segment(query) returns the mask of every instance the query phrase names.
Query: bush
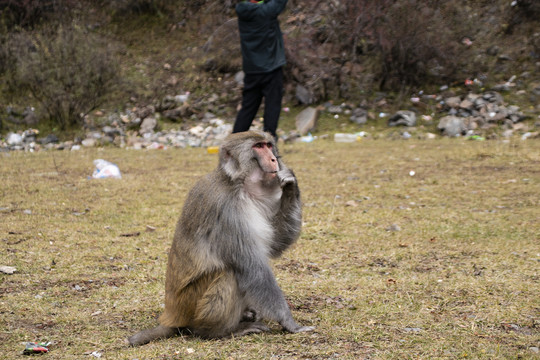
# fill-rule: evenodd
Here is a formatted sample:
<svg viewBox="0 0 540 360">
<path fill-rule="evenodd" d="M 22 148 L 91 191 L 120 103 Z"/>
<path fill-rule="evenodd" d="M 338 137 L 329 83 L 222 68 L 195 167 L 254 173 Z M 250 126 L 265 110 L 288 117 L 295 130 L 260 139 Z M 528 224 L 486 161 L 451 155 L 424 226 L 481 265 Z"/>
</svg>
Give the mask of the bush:
<svg viewBox="0 0 540 360">
<path fill-rule="evenodd" d="M 360 56 L 367 55 L 375 56 L 377 65 L 373 68 L 381 88 L 409 85 L 417 85 L 435 80 L 448 79 L 455 75 L 455 71 L 459 66 L 458 48 L 460 39 L 451 30 L 455 17 L 459 16 L 452 7 L 451 2 L 437 1 L 423 1 L 411 0 L 398 2 L 390 0 L 351 0 L 332 6 L 330 13 L 330 29 L 327 35 L 329 40 L 338 44 L 351 61 L 360 62 Z"/>
<path fill-rule="evenodd" d="M 8 30 L 15 27 L 31 28 L 40 23 L 53 17 L 57 22 L 59 17 L 68 16 L 72 9 L 79 5 L 76 0 L 0 0 L 0 18 L 3 24 Z"/>
<path fill-rule="evenodd" d="M 31 35 L 27 33 L 12 35 L 9 42 L 10 58 L 16 58 L 15 71 L 9 75 L 8 84 L 12 91 L 27 92 L 39 102 L 51 121 L 63 128 L 82 125 L 84 116 L 102 103 L 104 99 L 115 87 L 119 81 L 119 67 L 112 50 L 96 37 L 74 26 L 69 28 L 61 27 L 50 35 Z"/>
</svg>

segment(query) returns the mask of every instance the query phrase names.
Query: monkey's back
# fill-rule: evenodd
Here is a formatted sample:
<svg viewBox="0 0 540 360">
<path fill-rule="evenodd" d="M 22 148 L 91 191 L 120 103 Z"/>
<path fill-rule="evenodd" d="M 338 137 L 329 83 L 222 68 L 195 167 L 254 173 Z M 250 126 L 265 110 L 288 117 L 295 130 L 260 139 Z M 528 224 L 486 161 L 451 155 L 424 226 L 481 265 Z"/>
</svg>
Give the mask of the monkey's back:
<svg viewBox="0 0 540 360">
<path fill-rule="evenodd" d="M 159 319 L 162 325 L 173 327 L 189 327 L 196 316 L 197 301 L 215 279 L 222 275 L 227 266 L 223 261 L 223 242 L 220 238 L 236 231 L 230 223 L 230 214 L 235 212 L 234 194 L 229 191 L 223 191 L 227 188 L 226 179 L 214 171 L 199 180 L 190 191 L 185 201 L 182 213 L 178 221 L 169 254 L 166 281 L 165 310 Z"/>
</svg>

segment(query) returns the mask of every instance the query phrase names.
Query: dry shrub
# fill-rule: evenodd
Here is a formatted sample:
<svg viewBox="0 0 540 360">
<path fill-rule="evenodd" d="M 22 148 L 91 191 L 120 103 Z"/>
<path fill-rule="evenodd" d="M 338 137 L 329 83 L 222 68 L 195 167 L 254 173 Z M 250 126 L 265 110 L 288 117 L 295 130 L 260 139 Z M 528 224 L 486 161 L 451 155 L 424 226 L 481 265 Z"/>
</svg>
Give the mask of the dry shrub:
<svg viewBox="0 0 540 360">
<path fill-rule="evenodd" d="M 407 85 L 417 85 L 432 81 L 451 80 L 460 64 L 459 48 L 461 40 L 458 34 L 452 31 L 455 23 L 463 22 L 453 2 L 435 0 L 429 1 L 407 0 L 402 1 L 380 0 L 352 0 L 345 2 L 331 2 L 329 27 L 326 36 L 329 40 L 338 44 L 351 61 L 359 62 L 366 61 L 360 56 L 369 55 L 377 59 L 372 66 L 381 88 L 388 88 Z"/>
<path fill-rule="evenodd" d="M 78 5 L 76 0 L 0 0 L 0 19 L 3 25 L 8 29 L 15 27 L 31 28 L 47 20 L 53 19 L 57 21 L 59 17 L 66 16 L 70 13 L 72 9 Z"/>
<path fill-rule="evenodd" d="M 119 82 L 119 68 L 112 49 L 102 42 L 98 37 L 88 33 L 77 27 L 64 28 L 60 27 L 55 32 L 38 34 L 24 33 L 12 34 L 8 41 L 8 52 L 6 56 L 10 59 L 16 59 L 13 70 L 6 74 L 8 88 L 13 91 L 30 94 L 38 102 L 51 121 L 63 129 L 74 126 L 82 126 L 84 116 L 102 103 L 105 98 Z"/>
</svg>

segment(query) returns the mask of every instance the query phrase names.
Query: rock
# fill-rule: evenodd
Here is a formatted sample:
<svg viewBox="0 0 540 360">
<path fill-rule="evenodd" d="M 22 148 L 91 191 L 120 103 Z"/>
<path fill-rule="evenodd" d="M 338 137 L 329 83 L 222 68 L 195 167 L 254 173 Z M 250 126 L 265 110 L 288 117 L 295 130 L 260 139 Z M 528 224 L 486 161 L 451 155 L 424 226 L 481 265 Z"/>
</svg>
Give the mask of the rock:
<svg viewBox="0 0 540 360">
<path fill-rule="evenodd" d="M 113 138 L 118 135 L 122 135 L 123 133 L 121 129 L 119 128 L 114 128 L 110 126 L 104 126 L 102 129 L 102 131 L 106 136 L 113 137 Z"/>
<path fill-rule="evenodd" d="M 353 122 L 360 125 L 367 123 L 368 117 L 368 111 L 362 108 L 357 108 L 352 111 L 352 113 L 350 119 Z"/>
<path fill-rule="evenodd" d="M 450 97 L 445 100 L 446 105 L 450 107 L 451 108 L 457 108 L 460 106 L 461 102 L 461 98 L 459 97 Z"/>
<path fill-rule="evenodd" d="M 149 105 L 135 110 L 135 114 L 138 118 L 143 119 L 152 115 L 155 113 L 155 107 L 151 105 Z"/>
<path fill-rule="evenodd" d="M 43 138 L 38 141 L 43 145 L 51 144 L 55 144 L 59 142 L 59 138 L 54 134 L 50 134 Z"/>
<path fill-rule="evenodd" d="M 390 117 L 388 121 L 388 125 L 391 126 L 404 126 L 411 127 L 416 125 L 416 115 L 414 112 L 406 110 L 400 110 Z"/>
<path fill-rule="evenodd" d="M 482 98 L 490 102 L 490 103 L 501 104 L 503 103 L 503 99 L 502 95 L 495 91 L 491 91 L 484 93 L 482 96 Z"/>
<path fill-rule="evenodd" d="M 501 135 L 503 137 L 508 138 L 512 136 L 513 134 L 513 130 L 509 129 L 508 129 L 504 131 L 503 132 Z"/>
<path fill-rule="evenodd" d="M 81 144 L 86 147 L 92 147 L 96 146 L 97 142 L 98 141 L 94 138 L 87 138 L 83 140 L 82 140 Z"/>
<path fill-rule="evenodd" d="M 460 104 L 460 108 L 470 110 L 472 110 L 474 106 L 474 103 L 468 99 L 464 99 Z"/>
<path fill-rule="evenodd" d="M 154 131 L 157 126 L 157 120 L 153 117 L 146 117 L 142 122 L 139 131 L 139 133 L 143 134 L 150 133 L 154 132 Z"/>
<path fill-rule="evenodd" d="M 302 135 L 306 135 L 306 134 L 314 129 L 316 125 L 319 115 L 319 110 L 312 107 L 308 107 L 299 113 L 296 117 L 296 128 L 298 132 Z"/>
<path fill-rule="evenodd" d="M 296 98 L 301 104 L 308 105 L 312 104 L 314 101 L 312 93 L 302 85 L 297 85 L 296 90 Z"/>
<path fill-rule="evenodd" d="M 446 116 L 440 119 L 440 121 L 438 125 L 438 129 L 445 135 L 450 137 L 454 137 L 466 134 L 467 129 L 462 118 L 450 115 L 451 116 Z"/>
<path fill-rule="evenodd" d="M 164 111 L 163 114 L 164 117 L 174 121 L 179 121 L 186 117 L 190 116 L 192 113 L 188 104 L 185 104 L 181 106 L 173 109 Z"/>
<path fill-rule="evenodd" d="M 27 107 L 23 112 L 22 114 L 23 118 L 23 123 L 27 125 L 34 125 L 38 123 L 40 121 L 39 120 L 35 113 L 34 108 L 30 107 Z"/>
<path fill-rule="evenodd" d="M 497 56 L 500 50 L 500 48 L 496 45 L 494 45 L 487 48 L 486 53 L 491 56 Z"/>
</svg>

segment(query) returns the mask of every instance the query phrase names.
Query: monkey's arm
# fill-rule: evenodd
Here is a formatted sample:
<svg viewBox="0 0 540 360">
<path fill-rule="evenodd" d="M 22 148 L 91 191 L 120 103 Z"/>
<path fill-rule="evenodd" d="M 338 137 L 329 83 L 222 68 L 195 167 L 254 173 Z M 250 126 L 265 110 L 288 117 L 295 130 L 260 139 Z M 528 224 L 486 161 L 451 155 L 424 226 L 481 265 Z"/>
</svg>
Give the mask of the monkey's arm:
<svg viewBox="0 0 540 360">
<path fill-rule="evenodd" d="M 285 168 L 277 173 L 282 186 L 282 194 L 280 208 L 273 221 L 274 233 L 274 238 L 271 245 L 271 256 L 274 258 L 278 257 L 291 245 L 297 240 L 300 234 L 302 221 L 302 213 L 300 196 L 300 192 L 295 175 L 292 170 Z"/>
</svg>

